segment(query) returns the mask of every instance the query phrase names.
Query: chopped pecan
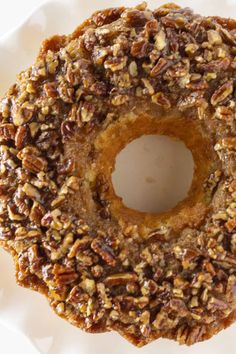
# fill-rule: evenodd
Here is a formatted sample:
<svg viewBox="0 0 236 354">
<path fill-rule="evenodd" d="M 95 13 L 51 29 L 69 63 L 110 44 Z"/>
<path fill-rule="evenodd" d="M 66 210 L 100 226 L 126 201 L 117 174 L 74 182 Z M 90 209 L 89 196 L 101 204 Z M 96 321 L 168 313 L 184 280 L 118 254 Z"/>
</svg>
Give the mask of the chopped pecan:
<svg viewBox="0 0 236 354">
<path fill-rule="evenodd" d="M 92 241 L 91 246 L 92 250 L 96 253 L 109 265 L 113 267 L 116 266 L 117 262 L 116 257 L 112 248 L 106 244 L 105 240 L 101 237 L 97 237 Z"/>
<path fill-rule="evenodd" d="M 144 94 L 146 91 L 149 95 L 153 95 L 154 93 L 154 89 L 151 83 L 148 79 L 144 78 L 142 78 L 142 81 L 145 87 Z"/>
<path fill-rule="evenodd" d="M 33 205 L 30 211 L 30 215 L 29 216 L 31 221 L 38 225 L 42 224 L 41 223 L 41 221 L 45 213 L 45 210 L 43 206 L 39 203 L 35 201 L 34 201 Z"/>
<path fill-rule="evenodd" d="M 24 197 L 16 195 L 14 197 L 14 201 L 18 211 L 21 214 L 27 216 L 29 215 L 29 202 L 28 204 Z"/>
<path fill-rule="evenodd" d="M 129 96 L 127 95 L 118 95 L 112 98 L 112 103 L 114 106 L 118 106 L 122 105 L 128 101 L 129 100 Z"/>
<path fill-rule="evenodd" d="M 31 230 L 27 230 L 27 229 L 23 227 L 18 227 L 15 232 L 15 236 L 17 240 L 34 238 L 38 238 L 42 237 L 42 233 L 39 230 L 35 229 Z"/>
<path fill-rule="evenodd" d="M 179 10 L 180 8 L 180 6 L 176 4 L 172 3 L 169 3 L 165 4 L 161 6 L 154 10 L 154 15 L 157 17 L 161 17 L 165 16 L 172 11 Z"/>
<path fill-rule="evenodd" d="M 143 39 L 133 42 L 133 43 L 131 47 L 131 54 L 132 56 L 140 59 L 143 58 L 147 57 L 151 51 L 153 46 L 147 41 Z"/>
<path fill-rule="evenodd" d="M 72 258 L 75 257 L 78 251 L 88 248 L 90 246 L 92 239 L 93 238 L 89 236 L 85 236 L 81 239 L 77 239 L 71 247 L 69 252 L 68 254 L 68 258 Z"/>
<path fill-rule="evenodd" d="M 74 160 L 73 160 L 69 158 L 67 159 L 64 160 L 64 161 L 57 164 L 57 171 L 59 175 L 63 175 L 70 174 L 74 171 L 75 165 L 75 164 Z"/>
<path fill-rule="evenodd" d="M 221 144 L 223 148 L 232 149 L 236 149 L 236 137 L 226 137 L 222 139 Z"/>
<path fill-rule="evenodd" d="M 105 82 L 99 81 L 94 82 L 91 86 L 90 89 L 90 91 L 96 96 L 105 96 L 107 93 L 107 84 L 106 86 Z"/>
<path fill-rule="evenodd" d="M 66 102 L 67 103 L 73 103 L 74 91 L 75 93 L 74 88 L 67 86 L 69 85 L 65 83 L 61 83 L 58 88 L 57 91 L 62 101 Z"/>
<path fill-rule="evenodd" d="M 37 188 L 35 188 L 32 184 L 28 183 L 25 183 L 23 187 L 22 186 L 22 191 L 30 198 L 34 200 L 40 201 L 41 200 L 41 196 L 40 193 Z"/>
<path fill-rule="evenodd" d="M 134 10 L 127 10 L 129 11 L 125 11 L 122 16 L 129 25 L 133 27 L 143 27 L 147 22 L 150 18 L 150 16 L 148 16 L 148 13 L 144 11 Z"/>
<path fill-rule="evenodd" d="M 182 265 L 184 269 L 189 269 L 194 268 L 194 263 L 199 256 L 201 256 L 201 252 L 196 249 L 191 248 L 187 248 L 183 250 L 181 260 L 182 258 Z"/>
<path fill-rule="evenodd" d="M 53 268 L 53 273 L 55 277 L 56 284 L 59 286 L 61 286 L 73 283 L 78 278 L 78 274 L 72 268 L 65 266 L 57 264 L 55 264 Z"/>
<path fill-rule="evenodd" d="M 234 219 L 229 219 L 225 224 L 225 226 L 229 232 L 233 232 L 231 231 L 236 230 L 236 218 L 232 218 Z"/>
<path fill-rule="evenodd" d="M 167 45 L 166 35 L 163 29 L 161 29 L 155 36 L 155 44 L 156 48 L 160 51 L 162 51 Z"/>
<path fill-rule="evenodd" d="M 28 251 L 28 257 L 30 265 L 30 270 L 33 274 L 34 273 L 40 270 L 41 267 L 43 262 L 43 258 L 40 254 L 38 245 L 36 244 L 35 244 L 29 248 Z"/>
<path fill-rule="evenodd" d="M 107 9 L 100 11 L 96 12 L 92 17 L 92 21 L 98 26 L 102 26 L 110 23 L 117 20 L 125 9 L 124 7 L 120 7 L 118 8 L 113 8 Z"/>
<path fill-rule="evenodd" d="M 208 84 L 205 80 L 201 80 L 197 81 L 192 81 L 186 85 L 186 89 L 187 88 L 194 91 L 197 90 L 205 90 L 207 89 L 209 85 Z"/>
<path fill-rule="evenodd" d="M 92 279 L 86 278 L 81 282 L 80 282 L 79 286 L 91 296 L 95 293 L 96 289 L 95 281 Z"/>
<path fill-rule="evenodd" d="M 25 219 L 26 216 L 25 215 L 21 215 L 17 213 L 17 212 L 13 206 L 8 205 L 7 207 L 9 219 L 13 221 L 20 221 L 24 219 Z"/>
<path fill-rule="evenodd" d="M 76 123 L 74 121 L 64 120 L 66 121 L 62 122 L 61 127 L 61 133 L 64 139 L 70 139 L 73 135 L 75 131 Z"/>
<path fill-rule="evenodd" d="M 219 30 L 221 35 L 225 42 L 229 44 L 234 46 L 236 45 L 236 41 L 233 35 L 225 28 L 221 26 L 220 25 Z"/>
<path fill-rule="evenodd" d="M 221 300 L 214 297 L 212 297 L 208 302 L 207 306 L 208 310 L 215 311 L 224 311 L 228 309 L 229 308 L 229 304 L 224 301 Z"/>
<path fill-rule="evenodd" d="M 172 108 L 171 107 L 171 103 L 165 95 L 165 94 L 161 92 L 158 92 L 151 97 L 153 103 L 154 103 L 166 109 Z"/>
<path fill-rule="evenodd" d="M 190 43 L 188 44 L 187 44 L 185 48 L 185 52 L 190 56 L 191 56 L 198 50 L 199 46 L 195 43 Z"/>
<path fill-rule="evenodd" d="M 113 73 L 114 72 L 121 70 L 126 66 L 127 62 L 127 57 L 116 57 L 109 59 L 104 62 L 104 66 L 106 69 L 110 69 Z"/>
<path fill-rule="evenodd" d="M 44 90 L 47 96 L 49 97 L 56 98 L 58 95 L 56 82 L 48 82 L 44 84 Z"/>
<path fill-rule="evenodd" d="M 15 126 L 13 124 L 9 123 L 4 123 L 0 125 L 0 142 L 12 140 L 14 140 L 15 136 Z"/>
<path fill-rule="evenodd" d="M 136 274 L 134 273 L 116 273 L 118 274 L 113 274 L 105 278 L 104 281 L 105 285 L 110 286 L 125 285 L 131 283 L 136 283 L 138 280 L 138 278 Z"/>
<path fill-rule="evenodd" d="M 208 30 L 207 32 L 208 40 L 211 45 L 220 45 L 222 43 L 222 39 L 220 33 L 215 30 Z"/>
<path fill-rule="evenodd" d="M 43 217 L 41 220 L 41 225 L 45 227 L 49 227 L 51 224 L 53 220 L 52 216 L 50 212 L 47 212 Z"/>
<path fill-rule="evenodd" d="M 153 295 L 157 292 L 158 288 L 157 284 L 154 280 L 150 279 L 150 280 L 144 282 L 144 284 L 141 290 L 141 291 L 144 296 L 147 295 Z"/>
<path fill-rule="evenodd" d="M 234 112 L 232 108 L 225 106 L 219 106 L 216 108 L 216 112 L 215 114 L 216 118 L 221 119 L 226 121 L 233 120 L 234 118 Z"/>
<path fill-rule="evenodd" d="M 129 65 L 129 72 L 132 77 L 136 77 L 138 74 L 138 69 L 137 65 L 135 61 L 132 61 Z"/>
<path fill-rule="evenodd" d="M 168 15 L 164 17 L 161 18 L 161 21 L 164 26 L 169 27 L 175 29 L 181 28 L 185 28 L 185 27 L 187 23 L 187 19 L 181 14 L 173 14 L 172 16 Z"/>
<path fill-rule="evenodd" d="M 205 325 L 201 325 L 203 326 L 197 326 L 191 329 L 187 330 L 187 335 L 185 341 L 186 344 L 188 345 L 192 345 L 192 344 L 200 341 L 204 338 L 204 334 L 205 334 L 207 330 Z M 180 341 L 179 339 L 180 344 L 183 343 L 180 338 Z"/>
<path fill-rule="evenodd" d="M 176 299 L 174 298 L 168 302 L 166 306 L 168 307 L 172 310 L 178 312 L 178 313 L 180 317 L 184 317 L 188 314 L 188 310 L 186 305 L 184 301 L 180 299 Z"/>
<path fill-rule="evenodd" d="M 13 121 L 14 125 L 17 126 L 23 125 L 25 123 L 29 122 L 33 116 L 34 110 L 34 106 L 28 102 L 26 101 L 20 107 L 16 106 L 14 107 L 12 111 Z"/>
<path fill-rule="evenodd" d="M 162 58 L 160 58 L 157 63 L 152 69 L 150 73 L 151 78 L 152 77 L 155 77 L 159 75 L 164 73 L 172 64 L 173 66 L 173 61 Z"/>
<path fill-rule="evenodd" d="M 92 267 L 91 271 L 95 279 L 96 278 L 100 278 L 104 272 L 104 268 L 103 267 L 99 265 L 94 265 L 96 266 Z"/>
<path fill-rule="evenodd" d="M 153 20 L 150 20 L 146 23 L 145 28 L 145 30 L 148 35 L 152 35 L 156 33 L 158 30 L 158 21 L 155 19 L 151 19 Z"/>
<path fill-rule="evenodd" d="M 79 285 L 75 285 L 71 290 L 68 296 L 67 300 L 68 302 L 76 305 L 83 302 L 84 301 L 88 301 L 89 297 L 89 295 L 84 293 L 82 289 Z"/>
<path fill-rule="evenodd" d="M 66 181 L 66 183 L 65 181 L 67 187 L 74 191 L 78 190 L 79 186 L 79 181 L 78 177 L 74 176 L 70 176 Z"/>
<path fill-rule="evenodd" d="M 96 108 L 94 104 L 91 102 L 85 102 L 83 103 L 82 104 L 80 110 L 81 121 L 86 123 L 87 122 L 91 121 L 95 113 Z"/>
<path fill-rule="evenodd" d="M 109 53 L 109 51 L 107 49 L 98 47 L 95 47 L 93 51 L 93 58 L 94 62 L 98 65 L 102 65 L 104 62 Z"/>
<path fill-rule="evenodd" d="M 169 28 L 166 28 L 166 32 L 168 40 L 168 41 L 170 48 L 173 52 L 178 52 L 179 48 L 179 42 L 178 37 L 176 33 L 173 29 Z"/>
<path fill-rule="evenodd" d="M 56 307 L 56 311 L 58 315 L 61 315 L 65 313 L 65 304 L 62 302 L 60 302 Z"/>
<path fill-rule="evenodd" d="M 180 109 L 181 110 L 188 108 L 195 107 L 193 106 L 198 106 L 202 99 L 202 95 L 201 91 L 198 91 L 194 92 L 185 97 L 184 96 L 180 98 L 178 102 L 178 106 Z"/>
<path fill-rule="evenodd" d="M 202 72 L 216 72 L 216 73 L 227 70 L 230 64 L 230 60 L 229 58 L 225 58 L 223 59 L 217 60 L 213 60 L 208 63 L 197 64 L 197 68 Z"/>
</svg>

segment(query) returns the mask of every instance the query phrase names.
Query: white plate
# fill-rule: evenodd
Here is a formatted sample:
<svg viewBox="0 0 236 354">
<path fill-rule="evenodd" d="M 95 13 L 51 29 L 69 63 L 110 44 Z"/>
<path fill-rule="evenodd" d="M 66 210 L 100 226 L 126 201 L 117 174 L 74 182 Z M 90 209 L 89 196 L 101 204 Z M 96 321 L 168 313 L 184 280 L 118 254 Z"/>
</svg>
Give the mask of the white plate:
<svg viewBox="0 0 236 354">
<path fill-rule="evenodd" d="M 19 287 L 15 284 L 13 264 L 8 254 L 0 249 L 0 267 L 1 271 L 0 282 L 0 323 L 27 336 L 39 351 L 46 354 L 111 354 L 132 354 L 136 353 L 143 354 L 154 354 L 158 353 L 169 354 L 218 354 L 222 353 L 235 354 L 234 338 L 236 334 L 236 324 L 208 341 L 197 344 L 192 347 L 181 347 L 174 342 L 166 340 L 158 340 L 138 350 L 116 334 L 112 333 L 93 335 L 84 333 L 53 314 L 46 301 L 41 295 Z M 57 33 L 69 33 L 83 20 L 88 17 L 94 11 L 101 8 L 124 5 L 129 6 L 135 5 L 139 1 L 125 0 L 62 0 L 48 2 L 33 12 L 27 20 L 18 28 L 0 39 L 0 94 L 4 93 L 10 84 L 14 82 L 17 73 L 31 64 L 37 54 L 40 43 L 45 37 Z M 232 0 L 225 1 L 217 0 L 184 0 L 175 2 L 192 7 L 201 14 L 206 14 L 236 17 L 236 1 Z M 149 2 L 149 6 L 153 8 L 163 3 L 163 1 L 154 0 Z"/>
</svg>

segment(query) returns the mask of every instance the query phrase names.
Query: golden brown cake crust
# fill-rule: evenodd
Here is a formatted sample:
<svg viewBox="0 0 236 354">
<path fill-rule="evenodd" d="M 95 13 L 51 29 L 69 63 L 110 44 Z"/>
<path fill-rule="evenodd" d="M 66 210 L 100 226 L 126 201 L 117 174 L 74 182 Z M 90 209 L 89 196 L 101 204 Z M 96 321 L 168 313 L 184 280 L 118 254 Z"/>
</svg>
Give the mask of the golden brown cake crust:
<svg viewBox="0 0 236 354">
<path fill-rule="evenodd" d="M 196 15 L 189 8 L 182 9 L 172 3 L 152 11 L 142 4 L 134 8 L 114 8 L 96 12 L 69 36 L 55 36 L 45 41 L 34 65 L 19 75 L 16 84 L 9 89 L 0 106 L 0 200 L 0 244 L 12 253 L 15 262 L 17 280 L 20 285 L 45 293 L 55 313 L 88 332 L 116 331 L 139 347 L 159 337 L 169 338 L 188 345 L 207 339 L 236 320 L 236 208 L 235 151 L 236 147 L 235 120 L 236 22 L 232 20 Z M 188 197 L 171 210 L 158 214 L 150 214 L 128 209 L 115 193 L 111 178 L 116 155 L 127 143 L 144 134 L 164 134 L 183 141 L 192 152 L 195 164 L 195 171 Z"/>
</svg>

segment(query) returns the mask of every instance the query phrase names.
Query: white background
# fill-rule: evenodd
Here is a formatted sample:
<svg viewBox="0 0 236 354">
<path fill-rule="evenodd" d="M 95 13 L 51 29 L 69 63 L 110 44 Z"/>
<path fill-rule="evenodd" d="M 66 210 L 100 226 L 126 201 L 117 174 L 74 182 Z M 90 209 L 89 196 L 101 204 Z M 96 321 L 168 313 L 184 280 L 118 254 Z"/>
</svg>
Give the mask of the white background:
<svg viewBox="0 0 236 354">
<path fill-rule="evenodd" d="M 45 1 L 41 0 L 0 0 L 0 36 L 4 34 L 13 28 L 17 26 L 27 17 L 29 13 L 33 11 L 33 9 Z"/>
</svg>

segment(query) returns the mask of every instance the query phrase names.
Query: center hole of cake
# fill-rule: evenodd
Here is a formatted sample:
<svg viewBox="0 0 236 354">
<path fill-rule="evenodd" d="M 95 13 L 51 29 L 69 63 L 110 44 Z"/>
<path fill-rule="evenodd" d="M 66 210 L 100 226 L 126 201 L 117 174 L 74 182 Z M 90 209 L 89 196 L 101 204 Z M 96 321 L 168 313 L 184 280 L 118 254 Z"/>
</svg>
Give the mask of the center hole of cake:
<svg viewBox="0 0 236 354">
<path fill-rule="evenodd" d="M 190 188 L 192 182 L 194 169 L 194 163 L 191 151 L 186 146 L 182 141 L 175 140 L 167 136 L 155 135 L 144 135 L 128 144 L 116 157 L 115 170 L 112 176 L 113 185 L 117 195 L 123 199 L 123 203 L 128 207 L 139 211 L 153 213 L 158 213 L 170 210 L 179 202 L 186 197 Z"/>
</svg>

